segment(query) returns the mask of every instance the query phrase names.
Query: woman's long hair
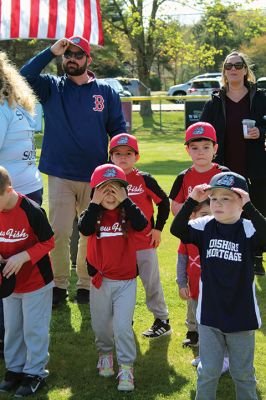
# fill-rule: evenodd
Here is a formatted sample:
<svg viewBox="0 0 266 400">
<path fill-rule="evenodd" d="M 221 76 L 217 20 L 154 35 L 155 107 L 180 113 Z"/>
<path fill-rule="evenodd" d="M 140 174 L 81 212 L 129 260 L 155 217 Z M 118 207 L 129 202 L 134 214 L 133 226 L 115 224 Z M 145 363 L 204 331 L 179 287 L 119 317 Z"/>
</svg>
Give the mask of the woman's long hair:
<svg viewBox="0 0 266 400">
<path fill-rule="evenodd" d="M 251 69 L 250 62 L 248 56 L 241 52 L 235 51 L 234 51 L 227 55 L 223 63 L 222 70 L 222 85 L 228 88 L 228 83 L 227 79 L 225 75 L 225 64 L 231 56 L 239 56 L 244 64 L 245 69 L 246 67 L 247 73 L 244 78 L 244 85 L 248 87 L 250 83 L 255 83 L 256 81 L 255 75 Z"/>
<path fill-rule="evenodd" d="M 19 73 L 17 69 L 10 61 L 7 56 L 5 52 L 0 52 L 0 103 L 3 104 L 6 99 L 10 107 L 15 107 L 17 104 L 21 106 L 32 115 L 34 114 L 35 106 L 37 100 L 32 89 L 30 87 L 27 82 Z"/>
</svg>

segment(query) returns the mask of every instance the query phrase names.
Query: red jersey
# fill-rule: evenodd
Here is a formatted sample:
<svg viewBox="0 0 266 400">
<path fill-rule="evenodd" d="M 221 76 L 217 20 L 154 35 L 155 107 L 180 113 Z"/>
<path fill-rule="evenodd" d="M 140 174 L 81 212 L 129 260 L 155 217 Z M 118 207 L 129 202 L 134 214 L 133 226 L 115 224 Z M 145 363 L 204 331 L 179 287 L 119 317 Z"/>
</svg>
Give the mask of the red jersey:
<svg viewBox="0 0 266 400">
<path fill-rule="evenodd" d="M 186 244 L 186 245 L 181 242 L 180 243 L 180 247 L 179 245 L 178 253 L 180 253 L 188 256 L 188 261 L 186 270 L 187 272 L 188 280 L 188 284 L 191 298 L 195 300 L 198 300 L 199 290 L 199 282 L 201 273 L 200 264 L 200 257 L 198 249 L 195 245 L 191 244 Z"/>
<path fill-rule="evenodd" d="M 25 293 L 37 290 L 48 284 L 53 280 L 53 276 L 50 259 L 48 253 L 54 246 L 53 232 L 50 226 L 44 210 L 37 204 L 26 197 L 20 194 L 15 207 L 9 210 L 0 212 L 0 253 L 4 259 L 26 250 L 30 257 L 30 261 L 24 263 L 16 276 L 16 280 L 15 293 Z"/>
<path fill-rule="evenodd" d="M 166 194 L 151 175 L 134 168 L 130 173 L 125 176 L 129 184 L 127 188 L 128 192 L 128 195 L 131 199 L 140 209 L 144 214 L 148 221 L 148 224 L 146 228 L 140 232 L 136 232 L 136 242 L 137 250 L 142 250 L 152 248 L 150 244 L 151 238 L 147 234 L 154 228 L 162 231 L 169 215 L 169 200 Z M 158 207 L 156 222 L 154 222 L 154 212 L 153 203 L 155 203 Z"/>
<path fill-rule="evenodd" d="M 184 203 L 192 191 L 195 186 L 205 183 L 208 184 L 213 176 L 219 173 L 229 171 L 228 167 L 221 166 L 215 163 L 214 162 L 212 168 L 207 171 L 203 172 L 198 172 L 194 166 L 188 169 L 181 172 L 177 177 L 172 187 L 169 197 L 178 203 Z"/>
<path fill-rule="evenodd" d="M 104 277 L 115 280 L 126 280 L 135 278 L 137 274 L 135 231 L 144 229 L 147 225 L 147 221 L 144 215 L 136 205 L 127 197 L 121 204 L 125 212 L 125 223 L 127 227 L 127 231 L 126 235 L 122 232 L 121 213 L 120 209 L 109 210 L 103 209 L 99 204 L 90 203 L 88 209 L 83 212 L 79 220 L 79 230 L 83 235 L 88 236 L 87 255 L 87 259 L 89 275 L 94 277 L 92 281 L 96 287 L 100 287 L 102 278 Z"/>
<path fill-rule="evenodd" d="M 87 256 L 87 261 L 99 271 L 105 277 L 116 280 L 125 280 L 135 278 L 137 274 L 136 263 L 136 250 L 134 236 L 134 231 L 129 224 L 128 229 L 127 236 L 124 235 L 122 231 L 120 213 L 117 209 L 113 210 L 105 210 L 101 218 L 100 231 L 100 236 L 97 237 L 96 232 L 92 235 L 88 237 Z"/>
</svg>

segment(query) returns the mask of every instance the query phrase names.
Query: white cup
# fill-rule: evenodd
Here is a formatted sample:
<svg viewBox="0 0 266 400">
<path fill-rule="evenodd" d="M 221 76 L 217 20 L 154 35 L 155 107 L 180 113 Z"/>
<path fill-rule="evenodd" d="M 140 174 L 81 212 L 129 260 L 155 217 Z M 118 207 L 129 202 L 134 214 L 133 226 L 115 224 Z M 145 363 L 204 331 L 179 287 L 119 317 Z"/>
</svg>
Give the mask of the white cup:
<svg viewBox="0 0 266 400">
<path fill-rule="evenodd" d="M 254 120 L 248 119 L 244 119 L 242 120 L 243 128 L 243 134 L 245 139 L 249 139 L 248 129 L 251 128 L 255 127 L 256 121 Z"/>
</svg>

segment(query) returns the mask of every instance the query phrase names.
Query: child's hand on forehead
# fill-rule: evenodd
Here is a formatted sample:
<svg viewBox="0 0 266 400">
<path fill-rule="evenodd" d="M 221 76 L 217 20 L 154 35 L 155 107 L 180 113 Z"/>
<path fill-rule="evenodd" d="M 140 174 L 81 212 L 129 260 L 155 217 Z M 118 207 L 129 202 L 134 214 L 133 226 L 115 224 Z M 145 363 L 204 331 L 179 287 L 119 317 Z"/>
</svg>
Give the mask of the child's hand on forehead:
<svg viewBox="0 0 266 400">
<path fill-rule="evenodd" d="M 111 188 L 111 192 L 120 203 L 126 199 L 127 198 L 127 194 L 125 188 L 122 186 L 116 184 L 109 184 L 111 185 L 107 185 Z"/>
<path fill-rule="evenodd" d="M 96 187 L 93 194 L 92 200 L 91 202 L 96 204 L 100 204 L 106 195 L 110 193 L 110 190 L 108 188 L 109 185 L 101 185 L 103 186 Z"/>
<path fill-rule="evenodd" d="M 237 188 L 232 188 L 232 192 L 233 191 L 239 195 L 242 201 L 242 206 L 243 206 L 250 201 L 250 197 L 248 192 L 244 191 L 243 189 Z"/>
<path fill-rule="evenodd" d="M 207 199 L 209 194 L 208 190 L 210 187 L 210 186 L 204 183 L 205 184 L 198 185 L 194 187 L 189 197 L 190 197 L 196 201 L 201 202 Z"/>
</svg>

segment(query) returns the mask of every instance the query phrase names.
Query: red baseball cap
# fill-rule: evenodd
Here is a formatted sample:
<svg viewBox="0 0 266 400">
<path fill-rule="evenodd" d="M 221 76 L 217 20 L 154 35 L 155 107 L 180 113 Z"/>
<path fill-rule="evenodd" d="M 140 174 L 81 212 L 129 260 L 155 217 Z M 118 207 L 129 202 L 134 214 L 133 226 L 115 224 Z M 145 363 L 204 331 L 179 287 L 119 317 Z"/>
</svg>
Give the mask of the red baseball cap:
<svg viewBox="0 0 266 400">
<path fill-rule="evenodd" d="M 97 167 L 92 174 L 90 184 L 91 188 L 95 188 L 108 181 L 117 181 L 123 184 L 124 187 L 127 187 L 128 183 L 126 179 L 126 176 L 123 170 L 119 167 L 115 165 L 111 164 L 104 164 L 102 165 Z"/>
<path fill-rule="evenodd" d="M 217 142 L 216 132 L 214 128 L 210 123 L 204 122 L 198 122 L 189 126 L 187 130 L 186 129 L 185 144 L 186 145 L 192 141 L 200 139 L 205 139 L 213 141 L 214 143 L 218 143 Z"/>
<path fill-rule="evenodd" d="M 67 39 L 74 45 L 78 47 L 83 50 L 86 55 L 89 56 L 90 56 L 90 45 L 87 39 L 84 38 L 80 36 L 73 36 Z"/>
<path fill-rule="evenodd" d="M 110 153 L 115 147 L 122 146 L 127 146 L 131 148 L 138 154 L 139 152 L 137 140 L 135 137 L 135 136 L 125 133 L 121 133 L 113 137 L 110 142 Z"/>
</svg>

